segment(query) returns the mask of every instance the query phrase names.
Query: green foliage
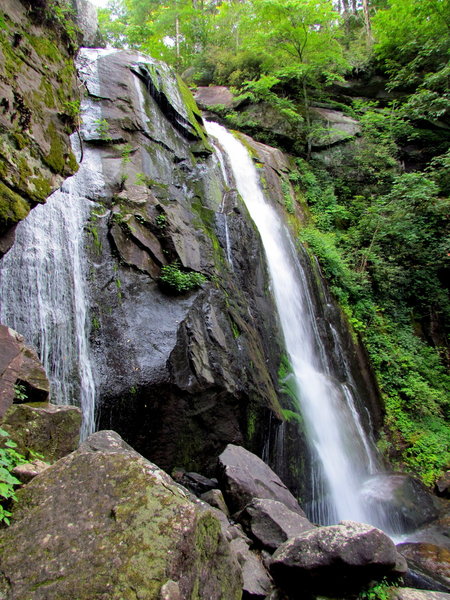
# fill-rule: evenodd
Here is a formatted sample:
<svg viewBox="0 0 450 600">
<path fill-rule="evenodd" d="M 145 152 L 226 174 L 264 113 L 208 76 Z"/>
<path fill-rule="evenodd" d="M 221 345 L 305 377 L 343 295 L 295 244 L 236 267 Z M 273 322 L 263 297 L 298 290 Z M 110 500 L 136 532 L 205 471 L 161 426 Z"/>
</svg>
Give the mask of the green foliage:
<svg viewBox="0 0 450 600">
<path fill-rule="evenodd" d="M 382 581 L 374 583 L 359 593 L 358 600 L 390 600 L 390 591 L 392 584 L 388 583 L 385 577 Z"/>
<path fill-rule="evenodd" d="M 203 274 L 192 271 L 182 271 L 178 262 L 175 262 L 169 265 L 166 265 L 161 268 L 161 274 L 159 280 L 163 285 L 163 289 L 176 294 L 183 294 L 198 288 L 208 280 Z"/>
<path fill-rule="evenodd" d="M 156 225 L 160 230 L 164 230 L 167 226 L 167 216 L 164 214 L 160 214 L 156 216 L 155 221 Z"/>
<path fill-rule="evenodd" d="M 106 142 L 112 141 L 112 138 L 110 132 L 110 126 L 106 119 L 99 119 L 94 121 L 95 125 L 96 125 L 95 130 L 98 135 L 99 135 L 100 139 Z"/>
<path fill-rule="evenodd" d="M 26 401 L 28 399 L 28 395 L 26 389 L 26 387 L 22 384 L 15 383 L 14 388 L 15 400 L 22 402 Z"/>
<path fill-rule="evenodd" d="M 19 453 L 14 449 L 18 446 L 9 438 L 9 434 L 4 430 L 0 428 L 0 519 L 0 524 L 3 523 L 9 526 L 11 513 L 9 509 L 10 503 L 17 499 L 14 490 L 15 486 L 20 485 L 20 481 L 11 474 L 15 467 L 26 462 L 26 458 Z"/>
</svg>

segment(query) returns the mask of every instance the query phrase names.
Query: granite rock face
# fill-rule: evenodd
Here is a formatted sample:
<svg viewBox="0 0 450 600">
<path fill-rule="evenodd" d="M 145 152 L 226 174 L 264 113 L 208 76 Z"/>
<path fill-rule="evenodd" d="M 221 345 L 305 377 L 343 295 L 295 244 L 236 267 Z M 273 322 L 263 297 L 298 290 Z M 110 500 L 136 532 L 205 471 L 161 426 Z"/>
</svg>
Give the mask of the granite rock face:
<svg viewBox="0 0 450 600">
<path fill-rule="evenodd" d="M 230 441 L 241 443 L 260 453 L 269 422 L 280 423 L 282 419 L 277 390 L 279 334 L 260 241 L 241 199 L 224 181 L 222 172 L 203 129 L 202 118 L 189 91 L 167 66 L 146 56 L 127 51 L 83 51 L 80 70 L 88 91 L 107 126 L 107 136 L 93 121 L 82 124 L 81 133 L 84 147 L 94 148 L 102 167 L 105 186 L 92 194 L 93 214 L 87 229 L 92 232 L 90 255 L 93 266 L 90 279 L 91 311 L 97 327 L 90 336 L 97 367 L 100 427 L 116 429 L 136 449 L 168 471 L 178 467 L 211 476 L 217 456 Z M 203 275 L 203 283 L 185 291 L 160 283 L 161 270 L 170 265 L 174 277 Z"/>
<path fill-rule="evenodd" d="M 73 23 L 68 17 L 62 22 L 44 0 L 38 5 L 30 1 L 5 0 L 2 4 L 4 19 L 0 35 L 0 256 L 10 248 L 14 239 L 13 230 L 16 224 L 25 217 L 35 204 L 45 202 L 47 198 L 61 183 L 63 179 L 77 170 L 77 164 L 70 146 L 69 133 L 75 129 L 79 104 L 79 95 L 73 58 L 78 42 Z"/>
<path fill-rule="evenodd" d="M 214 515 L 201 504 L 192 502 L 183 490 L 167 475 L 127 446 L 116 433 L 103 431 L 93 435 L 75 452 L 57 462 L 19 491 L 19 501 L 14 509 L 13 524 L 1 532 L 0 545 L 2 552 L 0 594 L 11 600 L 24 600 L 31 597 L 35 600 L 58 600 L 62 598 L 128 600 L 139 597 L 145 600 L 168 598 L 199 598 L 234 600 L 241 597 L 242 582 L 240 568 L 232 556 Z"/>
</svg>

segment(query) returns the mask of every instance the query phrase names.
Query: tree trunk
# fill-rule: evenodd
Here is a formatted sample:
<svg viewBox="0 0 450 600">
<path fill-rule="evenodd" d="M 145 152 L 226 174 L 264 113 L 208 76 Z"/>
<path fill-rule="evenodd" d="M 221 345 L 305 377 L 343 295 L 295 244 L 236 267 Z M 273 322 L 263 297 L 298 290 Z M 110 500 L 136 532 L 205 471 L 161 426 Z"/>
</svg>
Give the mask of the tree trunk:
<svg viewBox="0 0 450 600">
<path fill-rule="evenodd" d="M 371 24 L 369 10 L 368 0 L 362 0 L 365 27 L 366 33 L 367 43 L 370 45 L 373 41 L 371 28 Z"/>
<path fill-rule="evenodd" d="M 180 66 L 180 35 L 179 22 L 179 18 L 177 14 L 175 21 L 175 34 L 176 56 L 176 64 L 178 70 Z"/>
</svg>

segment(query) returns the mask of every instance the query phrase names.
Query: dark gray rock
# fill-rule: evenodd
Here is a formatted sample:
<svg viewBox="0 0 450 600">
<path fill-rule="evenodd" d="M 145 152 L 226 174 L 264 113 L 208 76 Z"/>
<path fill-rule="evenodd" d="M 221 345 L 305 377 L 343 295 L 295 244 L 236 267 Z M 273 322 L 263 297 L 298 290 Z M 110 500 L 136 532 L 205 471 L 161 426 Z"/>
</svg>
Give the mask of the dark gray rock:
<svg viewBox="0 0 450 600">
<path fill-rule="evenodd" d="M 356 589 L 374 579 L 392 574 L 396 569 L 400 561 L 394 543 L 387 535 L 372 526 L 348 521 L 344 521 L 337 525 L 317 528 L 289 540 L 277 549 L 272 558 L 270 565 L 270 571 L 276 584 L 287 591 L 306 589 L 319 593 L 334 593 Z"/>
<path fill-rule="evenodd" d="M 222 493 L 219 489 L 213 489 L 209 491 L 204 493 L 200 497 L 203 501 L 220 510 L 226 515 L 229 516 L 229 512 Z"/>
<path fill-rule="evenodd" d="M 238 520 L 243 526 L 248 535 L 255 541 L 257 545 L 271 551 L 275 550 L 288 539 L 299 535 L 316 527 L 308 519 L 289 509 L 281 502 L 274 500 L 257 498 L 251 501 L 237 517 Z"/>
<path fill-rule="evenodd" d="M 282 503 L 292 511 L 304 517 L 305 515 L 297 501 L 280 479 L 261 459 L 244 448 L 230 443 L 219 457 L 218 476 L 219 482 L 230 510 L 234 512 L 240 511 L 255 498 L 263 498 L 276 500 Z"/>
<path fill-rule="evenodd" d="M 388 516 L 393 525 L 393 529 L 399 531 L 412 531 L 425 524 L 437 518 L 439 514 L 439 507 L 436 499 L 419 480 L 405 474 L 379 474 L 366 481 L 361 491 L 361 495 L 365 503 L 376 511 L 381 511 Z"/>
<path fill-rule="evenodd" d="M 29 598 L 45 600 L 141 597 L 150 600 L 170 599 L 183 598 L 197 597 L 220 600 L 238 600 L 241 596 L 242 582 L 240 569 L 221 533 L 220 524 L 211 511 L 191 501 L 186 493 L 165 473 L 124 444 L 116 432 L 97 432 L 76 451 L 54 464 L 18 492 L 18 501 L 13 510 L 12 526 L 0 532 L 1 567 L 0 590 L 10 600 Z"/>
<path fill-rule="evenodd" d="M 243 583 L 243 591 L 242 600 L 252 599 L 256 600 L 263 599 L 269 594 L 273 586 L 271 578 L 264 566 L 259 554 L 249 549 L 248 543 L 240 537 L 233 539 L 230 543 L 230 548 L 238 561 L 242 569 Z"/>
<path fill-rule="evenodd" d="M 198 497 L 208 491 L 215 489 L 218 484 L 217 480 L 210 479 L 198 473 L 175 470 L 172 474 L 172 476 L 177 483 L 181 484 L 192 492 Z"/>
</svg>

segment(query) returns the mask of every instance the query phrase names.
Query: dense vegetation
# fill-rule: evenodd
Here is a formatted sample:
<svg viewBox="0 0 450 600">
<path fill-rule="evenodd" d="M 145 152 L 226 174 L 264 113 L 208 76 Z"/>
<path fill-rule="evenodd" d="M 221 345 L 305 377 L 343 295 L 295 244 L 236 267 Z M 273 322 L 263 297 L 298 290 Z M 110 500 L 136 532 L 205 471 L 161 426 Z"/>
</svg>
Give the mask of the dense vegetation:
<svg viewBox="0 0 450 600">
<path fill-rule="evenodd" d="M 334 293 L 353 327 L 367 347 L 386 406 L 385 428 L 379 444 L 394 465 L 418 472 L 429 486 L 449 465 L 449 410 L 448 335 L 450 308 L 448 299 L 450 184 L 450 0 L 249 0 L 216 2 L 205 0 L 111 0 L 109 10 L 101 11 L 102 30 L 112 45 L 136 47 L 172 64 L 192 84 L 221 84 L 231 86 L 236 98 L 233 109 L 222 107 L 221 115 L 229 124 L 261 138 L 261 123 L 245 114 L 246 107 L 260 103 L 276 111 L 290 127 L 289 144 L 266 133 L 264 141 L 281 144 L 297 157 L 297 170 L 290 174 L 299 199 L 309 205 L 310 223 L 300 231 L 300 238 L 317 255 Z M 361 134 L 349 145 L 336 147 L 326 155 L 312 152 L 312 141 L 322 135 L 321 124 L 311 118 L 311 105 L 337 108 L 360 122 Z M 382 82 L 382 100 L 343 93 L 346 78 L 361 83 L 375 78 Z"/>
</svg>

